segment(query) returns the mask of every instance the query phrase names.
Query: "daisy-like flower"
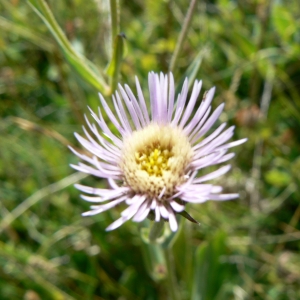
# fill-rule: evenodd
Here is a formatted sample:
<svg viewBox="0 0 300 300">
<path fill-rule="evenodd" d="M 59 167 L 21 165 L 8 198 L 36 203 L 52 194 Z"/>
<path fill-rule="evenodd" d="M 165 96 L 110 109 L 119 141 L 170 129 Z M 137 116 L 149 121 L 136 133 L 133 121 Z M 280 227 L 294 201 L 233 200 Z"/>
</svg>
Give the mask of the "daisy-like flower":
<svg viewBox="0 0 300 300">
<path fill-rule="evenodd" d="M 223 166 L 212 172 L 205 175 L 205 168 L 225 162 L 233 157 L 235 153 L 227 153 L 228 149 L 243 143 L 246 139 L 226 143 L 234 134 L 234 125 L 225 130 L 226 124 L 222 124 L 205 138 L 204 136 L 213 126 L 223 110 L 224 104 L 219 105 L 211 114 L 211 102 L 216 88 L 209 89 L 201 103 L 197 106 L 197 101 L 201 88 L 202 82 L 196 80 L 188 101 L 188 79 L 185 80 L 182 89 L 175 103 L 175 92 L 173 75 L 156 74 L 151 71 L 148 76 L 150 100 L 150 116 L 138 79 L 136 78 L 137 99 L 127 84 L 123 87 L 119 84 L 119 90 L 113 97 L 114 113 L 100 93 L 100 98 L 102 109 L 98 108 L 98 114 L 89 109 L 97 125 L 93 124 L 86 118 L 87 124 L 94 137 L 83 127 L 86 139 L 75 133 L 76 137 L 81 144 L 91 155 L 84 155 L 71 148 L 74 153 L 89 164 L 70 165 L 77 170 L 101 178 L 106 178 L 110 186 L 109 190 L 75 184 L 76 188 L 87 195 L 80 195 L 85 201 L 102 204 L 92 205 L 90 211 L 83 213 L 83 216 L 91 216 L 101 213 L 122 203 L 128 207 L 121 213 L 121 217 L 111 224 L 106 230 L 112 230 L 120 226 L 130 218 L 139 223 L 152 214 L 155 221 L 159 222 L 162 218 L 168 221 L 173 232 L 178 229 L 176 218 L 176 213 L 183 213 L 187 203 L 202 203 L 208 200 L 222 201 L 237 198 L 239 194 L 222 194 L 222 187 L 211 184 L 206 182 L 224 174 L 230 169 L 230 165 Z M 112 132 L 102 116 L 103 109 L 118 132 L 117 136 Z"/>
</svg>

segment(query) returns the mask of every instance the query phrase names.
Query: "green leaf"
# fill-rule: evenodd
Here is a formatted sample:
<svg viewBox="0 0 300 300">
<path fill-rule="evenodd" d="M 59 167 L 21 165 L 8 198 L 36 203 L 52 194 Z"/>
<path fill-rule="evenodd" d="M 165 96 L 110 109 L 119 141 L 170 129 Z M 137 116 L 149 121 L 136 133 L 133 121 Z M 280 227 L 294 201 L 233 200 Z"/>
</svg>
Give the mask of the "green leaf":
<svg viewBox="0 0 300 300">
<path fill-rule="evenodd" d="M 213 238 L 210 241 L 199 246 L 196 252 L 196 259 L 195 270 L 192 294 L 192 300 L 208 300 L 215 299 L 220 289 L 225 282 L 228 277 L 228 265 L 227 265 L 221 261 L 221 256 L 226 254 L 226 234 L 223 232 L 217 232 Z"/>
<path fill-rule="evenodd" d="M 199 224 L 199 222 L 197 221 L 192 217 L 185 211 L 181 211 L 183 212 L 178 212 L 178 214 L 182 215 L 182 216 L 191 222 L 197 224 Z"/>
<path fill-rule="evenodd" d="M 76 52 L 66 37 L 64 33 L 58 24 L 53 15 L 47 3 L 43 0 L 28 0 L 29 4 L 36 13 L 43 21 L 46 25 L 62 49 L 63 52 L 67 60 L 70 64 L 78 73 L 84 79 L 98 90 L 105 95 L 109 94 L 110 90 L 100 73 L 96 71 L 97 69 L 92 62 L 88 61 L 85 57 Z"/>
</svg>

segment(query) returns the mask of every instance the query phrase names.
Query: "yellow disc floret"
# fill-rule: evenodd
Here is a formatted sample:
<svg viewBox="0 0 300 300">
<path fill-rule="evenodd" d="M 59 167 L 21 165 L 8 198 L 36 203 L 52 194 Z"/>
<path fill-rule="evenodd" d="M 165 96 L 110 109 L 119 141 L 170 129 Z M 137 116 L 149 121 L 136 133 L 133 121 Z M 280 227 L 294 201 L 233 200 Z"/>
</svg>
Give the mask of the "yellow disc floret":
<svg viewBox="0 0 300 300">
<path fill-rule="evenodd" d="M 151 197 L 156 198 L 160 195 L 164 188 L 164 198 L 171 196 L 174 192 L 176 186 L 182 184 L 186 179 L 186 175 L 193 153 L 191 146 L 186 136 L 181 129 L 173 127 L 169 125 L 160 125 L 153 123 L 138 131 L 133 132 L 133 134 L 124 139 L 124 145 L 122 159 L 120 165 L 124 175 L 124 183 L 137 193 L 147 194 Z"/>
<path fill-rule="evenodd" d="M 169 159 L 172 155 L 171 151 L 167 149 L 161 149 L 160 145 L 157 145 L 157 147 L 153 149 L 149 148 L 144 150 L 142 153 L 138 152 L 135 153 L 136 163 L 141 166 L 141 169 L 145 171 L 150 175 L 158 176 L 162 176 L 163 175 L 163 171 L 168 170 L 169 170 L 168 161 Z"/>
</svg>

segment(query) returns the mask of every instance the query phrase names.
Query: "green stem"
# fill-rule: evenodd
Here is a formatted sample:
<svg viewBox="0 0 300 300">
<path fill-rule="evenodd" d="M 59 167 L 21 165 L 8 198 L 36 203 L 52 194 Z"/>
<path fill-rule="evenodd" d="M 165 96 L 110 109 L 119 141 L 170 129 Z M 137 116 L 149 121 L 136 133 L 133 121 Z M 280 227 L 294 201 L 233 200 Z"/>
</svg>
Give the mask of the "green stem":
<svg viewBox="0 0 300 300">
<path fill-rule="evenodd" d="M 176 281 L 175 266 L 173 256 L 173 254 L 170 247 L 164 250 L 165 256 L 165 257 L 167 269 L 167 285 L 168 293 L 170 297 L 170 299 L 175 300 L 179 300 L 180 298 L 180 294 L 178 288 L 177 279 Z"/>
<path fill-rule="evenodd" d="M 161 220 L 158 222 L 154 222 L 154 223 L 151 228 L 149 235 L 149 241 L 152 243 L 156 243 L 157 239 L 161 236 L 164 226 L 164 222 L 165 221 Z"/>
<path fill-rule="evenodd" d="M 116 90 L 120 71 L 121 62 L 123 54 L 123 37 L 120 33 L 120 11 L 119 0 L 110 0 L 110 4 L 111 26 L 111 58 L 110 65 L 114 66 L 112 74 L 110 74 L 110 84 L 112 94 L 115 90 Z"/>
<path fill-rule="evenodd" d="M 116 36 L 120 33 L 120 24 L 119 5 L 119 1 L 117 0 L 110 0 L 110 6 L 111 24 L 111 35 L 112 51 L 113 54 L 114 43 L 114 40 Z"/>
<path fill-rule="evenodd" d="M 179 56 L 179 54 L 182 48 L 184 41 L 185 40 L 187 36 L 187 32 L 189 28 L 189 26 L 191 22 L 195 6 L 197 1 L 195 0 L 191 0 L 189 8 L 181 31 L 172 57 L 171 60 L 169 68 L 169 71 L 172 72 L 175 66 Z"/>
</svg>

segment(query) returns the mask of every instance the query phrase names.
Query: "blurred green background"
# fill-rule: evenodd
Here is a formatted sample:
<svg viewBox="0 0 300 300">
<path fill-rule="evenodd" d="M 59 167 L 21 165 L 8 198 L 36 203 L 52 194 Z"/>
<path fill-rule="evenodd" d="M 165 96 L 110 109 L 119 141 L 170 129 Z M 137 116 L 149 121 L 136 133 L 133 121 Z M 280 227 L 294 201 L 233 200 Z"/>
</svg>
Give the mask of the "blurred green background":
<svg viewBox="0 0 300 300">
<path fill-rule="evenodd" d="M 151 1 L 147 0 L 119 1 L 119 20 L 115 1 L 87 0 L 43 1 L 0 0 L 0 214 L 0 299 L 22 299 L 26 300 L 53 299 L 116 299 L 120 300 L 143 299 L 211 300 L 231 299 L 242 300 L 246 299 L 287 300 L 300 299 L 300 207 L 299 203 L 300 163 L 300 5 L 298 0 L 235 0 L 195 1 L 190 20 L 186 27 L 186 33 L 182 34 L 189 4 L 186 0 Z M 105 186 L 104 182 L 74 172 L 68 165 L 79 160 L 68 150 L 67 145 L 79 147 L 73 135 L 74 131 L 82 133 L 83 114 L 89 115 L 87 104 L 96 110 L 99 103 L 97 92 L 101 91 L 108 100 L 118 81 L 134 86 L 134 75 L 138 76 L 147 96 L 147 75 L 150 70 L 167 72 L 172 69 L 179 88 L 184 77 L 203 79 L 204 90 L 216 85 L 217 90 L 213 106 L 226 102 L 225 110 L 220 119 L 236 126 L 235 139 L 249 137 L 247 143 L 234 149 L 236 156 L 231 162 L 233 167 L 229 174 L 216 181 L 229 192 L 240 192 L 240 199 L 222 203 L 210 202 L 199 205 L 189 205 L 187 211 L 200 222 L 200 226 L 182 220 L 180 230 L 172 241 L 156 246 L 145 243 L 141 237 L 140 225 L 130 221 L 117 230 L 107 233 L 104 229 L 119 216 L 121 207 L 90 218 L 81 218 L 81 213 L 87 210 L 89 205 L 81 200 L 73 184 L 79 181 L 86 185 Z"/>
</svg>

